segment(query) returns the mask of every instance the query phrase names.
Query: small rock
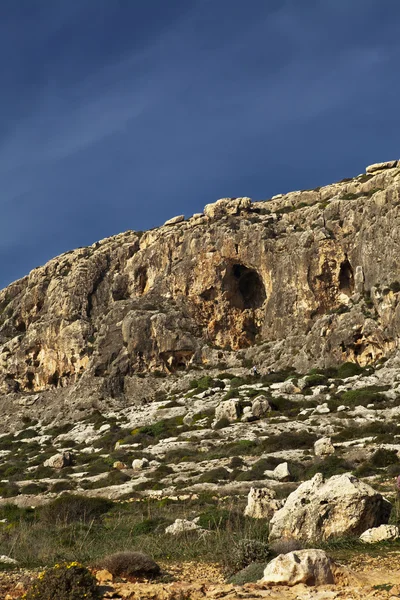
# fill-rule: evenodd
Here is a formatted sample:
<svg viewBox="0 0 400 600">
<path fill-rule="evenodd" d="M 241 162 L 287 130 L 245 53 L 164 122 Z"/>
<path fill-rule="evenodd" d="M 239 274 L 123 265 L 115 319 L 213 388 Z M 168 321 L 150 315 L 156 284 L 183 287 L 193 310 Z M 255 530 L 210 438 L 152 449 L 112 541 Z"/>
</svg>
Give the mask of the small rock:
<svg viewBox="0 0 400 600">
<path fill-rule="evenodd" d="M 147 459 L 146 458 L 142 458 L 140 459 L 134 459 L 132 462 L 132 469 L 136 470 L 140 470 L 145 468 L 148 467 L 149 463 Z"/>
<path fill-rule="evenodd" d="M 18 563 L 18 561 L 12 558 L 5 555 L 0 555 L 0 563 L 13 565 L 17 565 Z"/>
<path fill-rule="evenodd" d="M 189 531 L 198 530 L 203 531 L 201 527 L 195 523 L 195 522 L 183 519 L 176 519 L 174 523 L 169 526 L 165 529 L 165 533 L 175 535 L 185 532 Z"/>
<path fill-rule="evenodd" d="M 381 525 L 381 526 L 368 529 L 361 534 L 360 540 L 366 543 L 376 543 L 385 540 L 394 540 L 399 538 L 399 528 L 395 525 Z"/>
<path fill-rule="evenodd" d="M 283 463 L 281 463 L 274 469 L 273 474 L 274 478 L 278 480 L 279 481 L 288 481 L 291 479 L 291 475 L 287 461 Z"/>
<path fill-rule="evenodd" d="M 317 406 L 315 410 L 315 413 L 320 414 L 326 414 L 330 413 L 330 410 L 326 402 L 324 404 Z"/>
<path fill-rule="evenodd" d="M 306 549 L 279 555 L 268 564 L 264 572 L 262 582 L 269 584 L 279 584 L 291 586 L 301 583 L 307 585 L 325 585 L 334 583 L 334 577 L 332 572 L 333 562 L 324 551 L 317 549 Z"/>
<path fill-rule="evenodd" d="M 126 469 L 127 467 L 127 465 L 120 461 L 115 461 L 113 464 L 113 468 L 120 470 Z"/>
<path fill-rule="evenodd" d="M 59 469 L 72 465 L 73 454 L 68 451 L 66 451 L 61 453 L 54 455 L 45 461 L 44 464 L 45 467 L 49 467 Z"/>
<path fill-rule="evenodd" d="M 95 577 L 99 584 L 105 584 L 109 583 L 113 581 L 113 577 L 111 573 L 107 570 L 106 569 L 102 569 L 102 570 L 97 571 Z"/>
<path fill-rule="evenodd" d="M 266 519 L 270 520 L 274 513 L 282 507 L 282 501 L 276 499 L 276 494 L 272 489 L 264 488 L 263 489 L 251 488 L 248 496 L 247 505 L 244 512 L 245 516 L 251 517 L 257 519 Z"/>
<path fill-rule="evenodd" d="M 173 225 L 180 223 L 184 221 L 184 215 L 178 215 L 180 216 L 176 216 L 168 220 L 164 223 L 164 226 Z"/>
<path fill-rule="evenodd" d="M 251 410 L 253 416 L 257 418 L 263 418 L 271 411 L 271 407 L 267 399 L 264 395 L 259 395 L 261 396 L 256 397 L 252 403 Z"/>
<path fill-rule="evenodd" d="M 314 454 L 317 456 L 326 456 L 331 455 L 335 453 L 335 450 L 330 437 L 325 437 L 316 441 L 314 445 Z"/>
</svg>

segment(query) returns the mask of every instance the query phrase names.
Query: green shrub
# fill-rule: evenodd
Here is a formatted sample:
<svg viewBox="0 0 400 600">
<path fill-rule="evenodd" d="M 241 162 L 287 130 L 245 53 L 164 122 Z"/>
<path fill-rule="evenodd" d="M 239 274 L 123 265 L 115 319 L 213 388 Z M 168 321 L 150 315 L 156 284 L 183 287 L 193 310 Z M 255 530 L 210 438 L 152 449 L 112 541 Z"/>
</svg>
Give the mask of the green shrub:
<svg viewBox="0 0 400 600">
<path fill-rule="evenodd" d="M 97 566 L 107 570 L 115 577 L 144 577 L 149 578 L 156 576 L 160 573 L 160 568 L 158 564 L 148 556 L 140 552 L 127 551 L 125 552 L 119 552 L 105 557 L 98 561 Z"/>
<path fill-rule="evenodd" d="M 359 365 L 355 363 L 349 362 L 344 362 L 337 370 L 337 377 L 341 379 L 343 379 L 357 375 L 361 374 L 363 372 L 363 368 Z"/>
<path fill-rule="evenodd" d="M 17 496 L 21 493 L 17 484 L 10 482 L 8 483 L 1 483 L 0 486 L 0 497 L 8 498 Z"/>
<path fill-rule="evenodd" d="M 379 403 L 383 402 L 386 400 L 385 396 L 378 391 L 376 391 L 376 386 L 368 386 L 370 387 L 361 388 L 353 390 L 349 390 L 343 393 L 340 399 L 344 405 L 353 406 L 359 405 L 364 406 L 378 402 Z"/>
<path fill-rule="evenodd" d="M 12 524 L 23 522 L 32 522 L 34 519 L 35 512 L 33 508 L 19 508 L 16 504 L 6 504 L 0 507 L 0 519 L 6 519 L 7 523 Z"/>
<path fill-rule="evenodd" d="M 371 456 L 370 461 L 371 464 L 377 467 L 387 467 L 395 463 L 399 463 L 399 459 L 395 450 L 391 450 L 382 448 L 380 448 Z"/>
<path fill-rule="evenodd" d="M 147 535 L 155 531 L 160 525 L 160 524 L 164 522 L 163 519 L 151 518 L 149 519 L 144 519 L 144 520 L 134 524 L 131 530 L 132 535 L 134 536 Z"/>
<path fill-rule="evenodd" d="M 326 384 L 328 380 L 326 376 L 322 374 L 314 374 L 307 376 L 305 379 L 305 389 L 320 385 L 326 385 Z"/>
<path fill-rule="evenodd" d="M 227 417 L 223 417 L 220 419 L 215 423 L 213 428 L 216 430 L 219 430 L 228 427 L 230 424 L 230 422 L 228 418 Z"/>
<path fill-rule="evenodd" d="M 36 581 L 32 585 L 25 596 L 26 600 L 58 600 L 98 600 L 102 597 L 95 578 L 88 569 L 74 562 L 69 564 L 59 564 L 41 573 Z"/>
<path fill-rule="evenodd" d="M 114 485 L 119 485 L 128 481 L 132 479 L 127 475 L 121 471 L 117 470 L 112 470 L 114 471 L 109 472 L 107 476 L 103 478 L 93 481 L 82 481 L 81 484 L 84 489 L 97 489 Z"/>
<path fill-rule="evenodd" d="M 44 492 L 47 491 L 47 485 L 43 484 L 42 484 L 31 483 L 26 485 L 21 488 L 21 493 L 23 494 L 36 495 Z"/>
<path fill-rule="evenodd" d="M 53 493 L 59 493 L 63 491 L 68 491 L 73 489 L 75 485 L 71 482 L 67 481 L 58 481 L 53 484 L 50 490 Z"/>
<path fill-rule="evenodd" d="M 236 571 L 242 569 L 255 562 L 266 562 L 271 554 L 267 543 L 261 540 L 255 539 L 242 539 L 235 543 L 232 552 L 232 565 Z"/>
<path fill-rule="evenodd" d="M 204 512 L 199 515 L 197 520 L 197 524 L 204 529 L 213 530 L 221 529 L 225 529 L 230 521 L 232 520 L 232 513 L 225 509 L 212 508 Z"/>
<path fill-rule="evenodd" d="M 199 479 L 199 482 L 206 483 L 217 483 L 220 481 L 227 481 L 229 478 L 229 472 L 225 468 L 221 467 L 216 468 L 212 469 L 203 473 Z"/>
<path fill-rule="evenodd" d="M 333 455 L 325 458 L 321 460 L 317 460 L 313 465 L 306 470 L 306 477 L 311 478 L 317 473 L 322 473 L 324 477 L 328 478 L 334 475 L 351 471 L 353 467 L 348 463 L 339 457 Z"/>
<path fill-rule="evenodd" d="M 105 513 L 109 511 L 113 505 L 112 501 L 102 498 L 93 498 L 77 495 L 63 495 L 40 509 L 40 519 L 45 521 L 50 524 L 55 525 L 61 523 L 63 524 L 81 521 L 85 522 L 100 518 Z"/>
<path fill-rule="evenodd" d="M 247 566 L 243 569 L 236 573 L 228 579 L 228 583 L 235 585 L 243 585 L 247 583 L 251 583 L 256 582 L 262 578 L 266 566 L 266 562 L 252 562 Z"/>
</svg>

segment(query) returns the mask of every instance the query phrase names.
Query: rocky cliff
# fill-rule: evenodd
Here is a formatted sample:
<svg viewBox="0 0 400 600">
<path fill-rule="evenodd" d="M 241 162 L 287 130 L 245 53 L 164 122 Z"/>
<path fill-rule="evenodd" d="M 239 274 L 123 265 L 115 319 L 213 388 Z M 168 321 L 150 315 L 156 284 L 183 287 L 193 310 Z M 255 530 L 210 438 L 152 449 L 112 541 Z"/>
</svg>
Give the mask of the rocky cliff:
<svg viewBox="0 0 400 600">
<path fill-rule="evenodd" d="M 59 256 L 0 292 L 0 387 L 4 411 L 16 401 L 29 404 L 42 394 L 95 402 L 114 398 L 130 402 L 149 396 L 163 377 L 198 366 L 247 365 L 254 361 L 259 367 L 282 368 L 289 365 L 303 372 L 311 366 L 328 366 L 350 360 L 365 365 L 395 352 L 400 334 L 400 160 L 369 166 L 365 174 L 321 188 L 293 192 L 255 203 L 248 198 L 224 199 L 206 206 L 202 214 L 171 219 L 164 226 L 145 232 L 129 231 Z"/>
</svg>

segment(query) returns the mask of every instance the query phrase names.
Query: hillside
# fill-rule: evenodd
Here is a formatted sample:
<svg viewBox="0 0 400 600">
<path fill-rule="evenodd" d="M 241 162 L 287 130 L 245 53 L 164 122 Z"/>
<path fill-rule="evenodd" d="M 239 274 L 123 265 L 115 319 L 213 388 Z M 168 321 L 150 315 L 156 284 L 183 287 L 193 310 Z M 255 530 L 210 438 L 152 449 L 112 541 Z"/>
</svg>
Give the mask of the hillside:
<svg viewBox="0 0 400 600">
<path fill-rule="evenodd" d="M 5 528 L 0 537 L 0 552 L 31 568 L 65 559 L 90 563 L 108 551 L 133 545 L 160 560 L 218 562 L 230 574 L 240 569 L 225 549 L 249 538 L 267 548 L 268 524 L 302 485 L 322 486 L 334 476 L 344 488 L 319 504 L 329 506 L 329 511 L 314 519 L 321 532 L 318 545 L 347 560 L 360 552 L 359 534 L 376 525 L 400 522 L 393 478 L 400 474 L 400 356 L 397 349 L 400 332 L 400 273 L 398 268 L 400 205 L 400 160 L 368 167 L 366 174 L 319 189 L 294 192 L 255 203 L 248 198 L 222 199 L 190 218 L 175 217 L 161 227 L 144 233 L 131 231 L 61 255 L 0 292 L 0 381 L 2 417 L 0 440 L 0 514 Z M 105 521 L 60 522 L 57 502 L 66 494 L 78 494 L 87 502 L 104 501 Z M 345 509 L 339 520 L 334 514 L 345 487 L 360 486 L 363 496 L 354 504 L 367 507 L 354 525 Z M 175 546 L 167 530 L 177 519 L 184 519 L 189 529 Z M 379 547 L 382 554 L 399 547 L 399 539 Z M 249 492 L 258 500 L 243 516 Z M 270 528 L 268 553 L 277 551 Z M 308 545 L 303 533 L 295 540 Z M 390 582 L 400 582 L 398 569 Z M 373 509 L 368 508 L 368 494 L 373 498 Z M 218 531 L 215 544 L 208 535 Z"/>
</svg>

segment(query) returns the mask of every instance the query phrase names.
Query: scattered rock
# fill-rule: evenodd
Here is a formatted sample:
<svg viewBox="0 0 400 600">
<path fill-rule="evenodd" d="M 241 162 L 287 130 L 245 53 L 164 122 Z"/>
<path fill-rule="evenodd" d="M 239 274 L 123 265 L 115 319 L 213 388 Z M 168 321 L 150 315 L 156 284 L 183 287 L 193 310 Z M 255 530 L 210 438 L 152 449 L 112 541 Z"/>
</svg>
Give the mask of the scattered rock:
<svg viewBox="0 0 400 600">
<path fill-rule="evenodd" d="M 178 215 L 180 216 L 176 216 L 168 220 L 164 223 L 164 226 L 173 225 L 180 223 L 184 221 L 184 215 Z"/>
<path fill-rule="evenodd" d="M 67 451 L 54 455 L 48 459 L 43 463 L 45 467 L 49 467 L 57 469 L 60 469 L 71 465 L 73 461 L 73 457 L 72 452 Z"/>
<path fill-rule="evenodd" d="M 399 538 L 399 528 L 395 525 L 391 525 L 385 524 L 380 526 L 369 529 L 363 532 L 360 537 L 360 540 L 366 543 L 375 543 L 386 540 L 394 540 Z"/>
<path fill-rule="evenodd" d="M 18 561 L 6 555 L 0 555 L 0 563 L 5 564 L 13 565 L 17 565 L 18 563 Z"/>
<path fill-rule="evenodd" d="M 251 517 L 257 519 L 265 519 L 270 520 L 274 513 L 281 508 L 282 504 L 281 500 L 276 499 L 276 494 L 273 490 L 266 488 L 259 489 L 257 488 L 251 488 L 248 496 L 247 505 L 244 512 L 245 516 Z"/>
<path fill-rule="evenodd" d="M 205 531 L 199 526 L 195 522 L 183 519 L 176 519 L 174 523 L 169 526 L 165 529 L 165 533 L 169 534 L 176 535 L 180 534 L 184 532 L 197 530 L 198 531 Z"/>
<path fill-rule="evenodd" d="M 398 161 L 396 160 L 391 160 L 393 161 L 389 161 L 378 163 L 372 164 L 366 167 L 366 173 L 373 173 L 377 171 L 395 168 L 397 165 Z"/>
<path fill-rule="evenodd" d="M 226 400 L 222 402 L 216 407 L 215 413 L 215 417 L 214 424 L 223 419 L 227 419 L 230 423 L 236 421 L 239 417 L 240 412 L 239 411 L 239 401 L 235 399 L 229 399 L 231 400 Z"/>
<path fill-rule="evenodd" d="M 335 536 L 354 535 L 359 535 L 365 530 L 387 522 L 391 511 L 391 504 L 370 486 L 360 481 L 349 473 L 333 476 L 325 482 L 322 473 L 317 473 L 312 479 L 301 484 L 287 499 L 284 507 L 275 513 L 271 521 L 270 540 L 276 540 L 280 538 L 288 538 L 312 540 L 327 539 Z"/>
<path fill-rule="evenodd" d="M 247 197 L 241 198 L 223 198 L 216 201 L 215 203 L 207 204 L 204 209 L 204 215 L 210 219 L 217 219 L 222 217 L 226 215 L 237 215 L 242 211 L 246 211 L 250 208 L 251 204 L 251 199 Z"/>
<path fill-rule="evenodd" d="M 306 549 L 279 555 L 268 564 L 264 572 L 262 582 L 268 584 L 278 584 L 292 586 L 300 583 L 312 586 L 319 585 L 334 584 L 334 576 L 332 571 L 333 561 L 328 557 L 324 551 L 317 549 Z"/>
<path fill-rule="evenodd" d="M 132 469 L 136 470 L 140 470 L 145 468 L 148 467 L 149 463 L 148 459 L 144 458 L 139 458 L 141 459 L 134 459 L 132 462 Z"/>
<path fill-rule="evenodd" d="M 261 395 L 256 397 L 252 403 L 251 410 L 252 415 L 257 418 L 263 418 L 271 411 L 271 407 L 267 399 L 264 395 Z"/>
<path fill-rule="evenodd" d="M 330 437 L 323 437 L 315 442 L 314 447 L 314 454 L 317 456 L 326 456 L 331 455 L 335 453 L 335 450 Z"/>
</svg>

